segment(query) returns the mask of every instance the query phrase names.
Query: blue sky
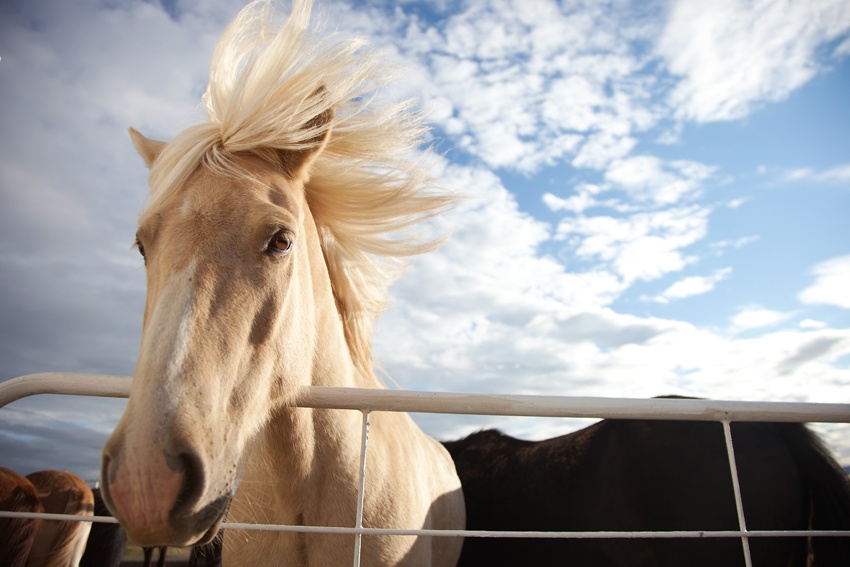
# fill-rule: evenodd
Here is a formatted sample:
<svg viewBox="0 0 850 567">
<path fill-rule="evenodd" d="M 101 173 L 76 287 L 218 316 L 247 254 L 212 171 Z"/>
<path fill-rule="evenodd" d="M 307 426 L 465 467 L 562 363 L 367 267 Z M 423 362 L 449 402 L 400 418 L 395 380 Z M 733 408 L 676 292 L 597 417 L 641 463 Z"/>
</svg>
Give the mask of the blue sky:
<svg viewBox="0 0 850 567">
<path fill-rule="evenodd" d="M 525 0 L 521 2 L 315 2 L 324 28 L 366 37 L 402 68 L 390 97 L 417 97 L 433 125 L 435 147 L 443 156 L 434 170 L 444 185 L 465 198 L 440 224 L 453 235 L 441 249 L 418 259 L 392 288 L 392 307 L 381 317 L 375 337 L 376 358 L 401 387 L 451 391 L 642 397 L 669 394 L 748 400 L 850 402 L 850 143 L 850 6 L 843 0 L 665 2 Z M 145 170 L 126 136 L 127 125 L 164 140 L 203 118 L 199 107 L 214 41 L 243 3 L 237 0 L 56 2 L 5 2 L 0 9 L 0 317 L 0 380 L 44 370 L 131 374 L 138 344 L 144 292 L 143 265 L 130 246 L 146 191 Z M 99 448 L 120 414 L 123 402 L 43 396 L 0 409 L 0 453 L 23 473 L 51 466 L 96 475 Z M 446 439 L 491 425 L 534 439 L 564 432 L 579 422 L 418 415 L 423 428 Z M 846 426 L 820 427 L 834 449 L 850 463 L 850 432 Z"/>
<path fill-rule="evenodd" d="M 704 270 L 732 266 L 734 271 L 711 292 L 672 304 L 635 302 L 633 294 L 625 294 L 616 307 L 634 314 L 647 313 L 680 317 L 700 325 L 722 326 L 735 308 L 750 302 L 786 313 L 800 307 L 795 293 L 812 283 L 811 263 L 846 254 L 850 231 L 846 218 L 848 199 L 846 179 L 818 179 L 819 174 L 845 162 L 849 151 L 844 132 L 850 123 L 850 68 L 846 59 L 788 96 L 781 104 L 769 104 L 741 120 L 686 125 L 678 144 L 662 145 L 648 141 L 646 150 L 665 159 L 693 159 L 722 168 L 722 179 L 708 187 L 707 199 L 747 199 L 746 204 L 736 208 L 720 208 L 710 216 L 709 236 L 694 246 L 701 259 L 698 265 L 648 284 L 644 294 L 662 291 L 672 280 Z M 848 310 L 810 305 L 798 317 L 810 316 L 840 327 L 848 326 Z M 733 242 L 749 238 L 753 241 L 721 255 L 717 244 L 724 241 Z"/>
</svg>

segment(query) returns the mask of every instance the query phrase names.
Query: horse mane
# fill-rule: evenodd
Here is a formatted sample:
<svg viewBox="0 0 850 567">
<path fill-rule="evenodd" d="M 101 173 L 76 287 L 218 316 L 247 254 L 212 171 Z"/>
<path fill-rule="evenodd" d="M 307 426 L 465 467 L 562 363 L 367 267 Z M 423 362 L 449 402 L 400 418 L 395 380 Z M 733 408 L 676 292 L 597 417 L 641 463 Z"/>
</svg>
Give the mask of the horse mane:
<svg viewBox="0 0 850 567">
<path fill-rule="evenodd" d="M 250 174 L 234 167 L 232 156 L 251 154 L 285 169 L 281 153 L 314 150 L 330 129 L 327 145 L 314 162 L 305 188 L 307 201 L 317 227 L 334 294 L 353 361 L 361 372 L 372 373 L 371 339 L 373 322 L 385 306 L 387 291 L 402 265 L 400 258 L 432 249 L 437 243 L 410 229 L 444 211 L 453 199 L 434 189 L 427 158 L 414 158 L 427 130 L 410 102 L 392 103 L 375 95 L 375 90 L 387 84 L 393 74 L 378 52 L 367 50 L 360 39 L 342 39 L 334 35 L 319 38 L 309 31 L 312 0 L 296 0 L 284 26 L 273 25 L 274 10 L 268 0 L 260 0 L 245 7 L 219 38 L 212 60 L 208 88 L 203 98 L 209 121 L 180 132 L 158 155 L 150 170 L 151 195 L 149 209 L 173 195 L 199 166 L 205 165 L 214 171 L 250 181 Z M 315 118 L 332 113 L 331 124 Z"/>
</svg>

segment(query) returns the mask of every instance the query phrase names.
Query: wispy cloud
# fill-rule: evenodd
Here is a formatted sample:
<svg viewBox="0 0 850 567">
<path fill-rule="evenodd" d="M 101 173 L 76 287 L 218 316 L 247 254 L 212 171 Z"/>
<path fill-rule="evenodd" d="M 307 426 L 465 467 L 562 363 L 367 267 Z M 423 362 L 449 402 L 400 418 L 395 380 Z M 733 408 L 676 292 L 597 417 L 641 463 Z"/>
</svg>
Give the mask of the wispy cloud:
<svg viewBox="0 0 850 567">
<path fill-rule="evenodd" d="M 614 186 L 622 189 L 639 202 L 652 202 L 662 205 L 669 205 L 691 197 L 701 188 L 701 184 L 712 175 L 715 168 L 693 161 L 678 160 L 665 163 L 657 157 L 644 155 L 614 160 L 605 173 L 605 179 Z"/>
<path fill-rule="evenodd" d="M 716 241 L 709 243 L 709 246 L 719 254 L 721 254 L 728 249 L 739 249 L 758 241 L 761 238 L 757 235 L 749 235 L 734 239 L 725 239 Z"/>
<path fill-rule="evenodd" d="M 539 0 L 530 2 L 469 3 L 459 11 L 429 23 L 395 13 L 393 25 L 402 30 L 408 41 L 400 47 L 401 55 L 423 67 L 422 84 L 410 85 L 428 101 L 434 119 L 467 151 L 490 166 L 530 172 L 564 158 L 574 159 L 583 167 L 602 167 L 612 159 L 625 156 L 635 144 L 632 133 L 653 127 L 659 117 L 650 98 L 652 77 L 641 70 L 646 61 L 631 45 L 649 38 L 651 23 L 636 9 L 625 15 L 601 3 L 574 11 L 563 11 L 554 2 Z"/>
<path fill-rule="evenodd" d="M 691 276 L 678 280 L 665 290 L 659 295 L 650 299 L 659 303 L 668 303 L 671 301 L 682 299 L 707 293 L 713 290 L 718 283 L 728 277 L 732 271 L 732 267 L 727 267 L 718 270 L 708 276 Z"/>
<path fill-rule="evenodd" d="M 657 52 L 665 61 L 670 72 L 680 79 L 671 90 L 668 100 L 675 114 L 682 119 L 703 122 L 737 119 L 747 115 L 754 106 L 783 99 L 792 91 L 808 81 L 820 70 L 815 54 L 820 47 L 841 37 L 850 27 L 850 7 L 842 0 L 807 2 L 721 0 L 713 2 L 695 2 L 679 0 L 672 4 L 665 28 L 657 45 Z"/>
<path fill-rule="evenodd" d="M 747 306 L 740 309 L 737 314 L 731 318 L 732 330 L 737 332 L 776 326 L 791 317 L 793 314 L 785 313 L 757 306 Z"/>
<path fill-rule="evenodd" d="M 565 217 L 559 223 L 554 237 L 567 242 L 573 255 L 581 260 L 602 262 L 609 269 L 629 284 L 637 280 L 651 280 L 671 272 L 675 272 L 694 262 L 695 258 L 684 252 L 687 247 L 702 239 L 706 234 L 709 209 L 696 206 L 685 206 L 658 211 L 637 213 L 626 217 L 604 215 Z"/>
<path fill-rule="evenodd" d="M 832 305 L 850 310 L 850 255 L 830 259 L 816 265 L 811 269 L 811 273 L 815 278 L 815 282 L 800 293 L 798 299 L 806 304 Z"/>
<path fill-rule="evenodd" d="M 800 321 L 799 326 L 802 329 L 822 329 L 828 327 L 827 323 L 817 320 L 807 318 Z"/>
<path fill-rule="evenodd" d="M 817 170 L 813 168 L 801 168 L 792 170 L 786 173 L 782 176 L 782 180 L 788 182 L 812 181 L 819 182 L 846 182 L 850 181 L 850 164 L 842 164 L 823 170 Z"/>
</svg>

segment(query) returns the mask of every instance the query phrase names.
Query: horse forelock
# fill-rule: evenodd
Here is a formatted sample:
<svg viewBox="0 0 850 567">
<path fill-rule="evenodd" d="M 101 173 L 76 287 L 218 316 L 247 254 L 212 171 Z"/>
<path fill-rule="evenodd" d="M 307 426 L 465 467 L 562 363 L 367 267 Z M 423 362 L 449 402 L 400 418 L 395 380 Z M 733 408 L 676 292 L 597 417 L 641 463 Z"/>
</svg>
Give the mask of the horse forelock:
<svg viewBox="0 0 850 567">
<path fill-rule="evenodd" d="M 327 146 L 313 163 L 305 189 L 307 202 L 318 229 L 324 255 L 348 345 L 354 361 L 362 372 L 372 372 L 371 344 L 372 322 L 384 308 L 388 287 L 400 271 L 400 258 L 432 249 L 436 241 L 410 232 L 413 227 L 444 211 L 453 199 L 436 189 L 429 174 L 430 162 L 419 149 L 426 131 L 410 102 L 394 103 L 373 95 L 375 89 L 386 85 L 393 75 L 380 52 L 363 49 L 363 41 L 330 36 L 320 40 L 310 30 L 311 0 L 295 1 L 291 15 L 282 27 L 274 26 L 275 15 L 268 1 L 255 2 L 245 8 L 220 37 L 213 56 L 208 87 L 203 99 L 210 120 L 182 131 L 166 146 L 151 166 L 149 212 L 177 192 L 200 166 L 237 178 L 250 178 L 250 173 L 233 166 L 232 156 L 250 154 L 271 162 L 275 155 L 308 150 L 331 128 Z M 314 119 L 326 111 L 334 114 L 331 125 Z M 274 163 L 284 173 L 285 163 Z"/>
</svg>

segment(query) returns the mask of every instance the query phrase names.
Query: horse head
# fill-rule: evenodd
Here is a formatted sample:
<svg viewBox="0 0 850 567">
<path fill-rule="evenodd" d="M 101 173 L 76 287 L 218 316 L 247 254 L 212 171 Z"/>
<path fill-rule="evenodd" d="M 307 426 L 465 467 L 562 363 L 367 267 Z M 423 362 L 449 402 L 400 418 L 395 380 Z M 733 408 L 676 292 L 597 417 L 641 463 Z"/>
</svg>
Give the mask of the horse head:
<svg viewBox="0 0 850 567">
<path fill-rule="evenodd" d="M 433 189 L 426 161 L 412 160 L 425 131 L 407 104 L 390 103 L 371 94 L 389 79 L 388 68 L 358 40 L 314 39 L 307 32 L 311 6 L 307 0 L 295 2 L 287 23 L 278 30 L 268 1 L 255 2 L 243 9 L 216 44 L 205 101 L 209 121 L 185 129 L 166 144 L 131 131 L 134 144 L 149 168 L 150 200 L 140 218 L 136 241 L 146 263 L 147 289 L 140 349 L 127 408 L 102 454 L 103 499 L 137 544 L 186 546 L 212 539 L 226 511 L 234 521 L 344 525 L 355 520 L 355 494 L 360 466 L 360 414 L 348 411 L 323 412 L 294 407 L 307 386 L 382 387 L 373 370 L 370 333 L 403 257 L 432 249 L 435 243 L 410 229 L 446 209 L 452 198 Z M 374 416 L 363 516 L 374 525 L 460 528 L 464 523 L 463 498 L 449 454 L 403 413 Z M 275 557 L 308 557 L 315 563 L 336 564 L 354 548 L 354 537 L 259 535 L 226 538 L 224 552 L 236 564 L 258 564 Z M 366 540 L 363 550 L 366 563 L 394 565 L 408 556 L 416 563 L 454 564 L 461 543 L 438 543 L 430 538 L 383 537 Z"/>
<path fill-rule="evenodd" d="M 140 350 L 127 409 L 104 450 L 102 473 L 104 498 L 137 544 L 187 545 L 213 538 L 239 480 L 246 444 L 276 408 L 291 400 L 301 386 L 309 384 L 313 366 L 317 325 L 313 306 L 317 292 L 331 293 L 313 280 L 310 264 L 322 260 L 317 233 L 305 201 L 304 186 L 312 160 L 319 154 L 328 135 L 332 113 L 326 112 L 306 126 L 319 132 L 307 150 L 227 157 L 227 168 L 201 165 L 171 194 L 153 201 L 140 219 L 136 244 L 146 263 L 147 293 Z M 146 163 L 154 169 L 170 148 L 131 130 L 134 143 Z"/>
</svg>

